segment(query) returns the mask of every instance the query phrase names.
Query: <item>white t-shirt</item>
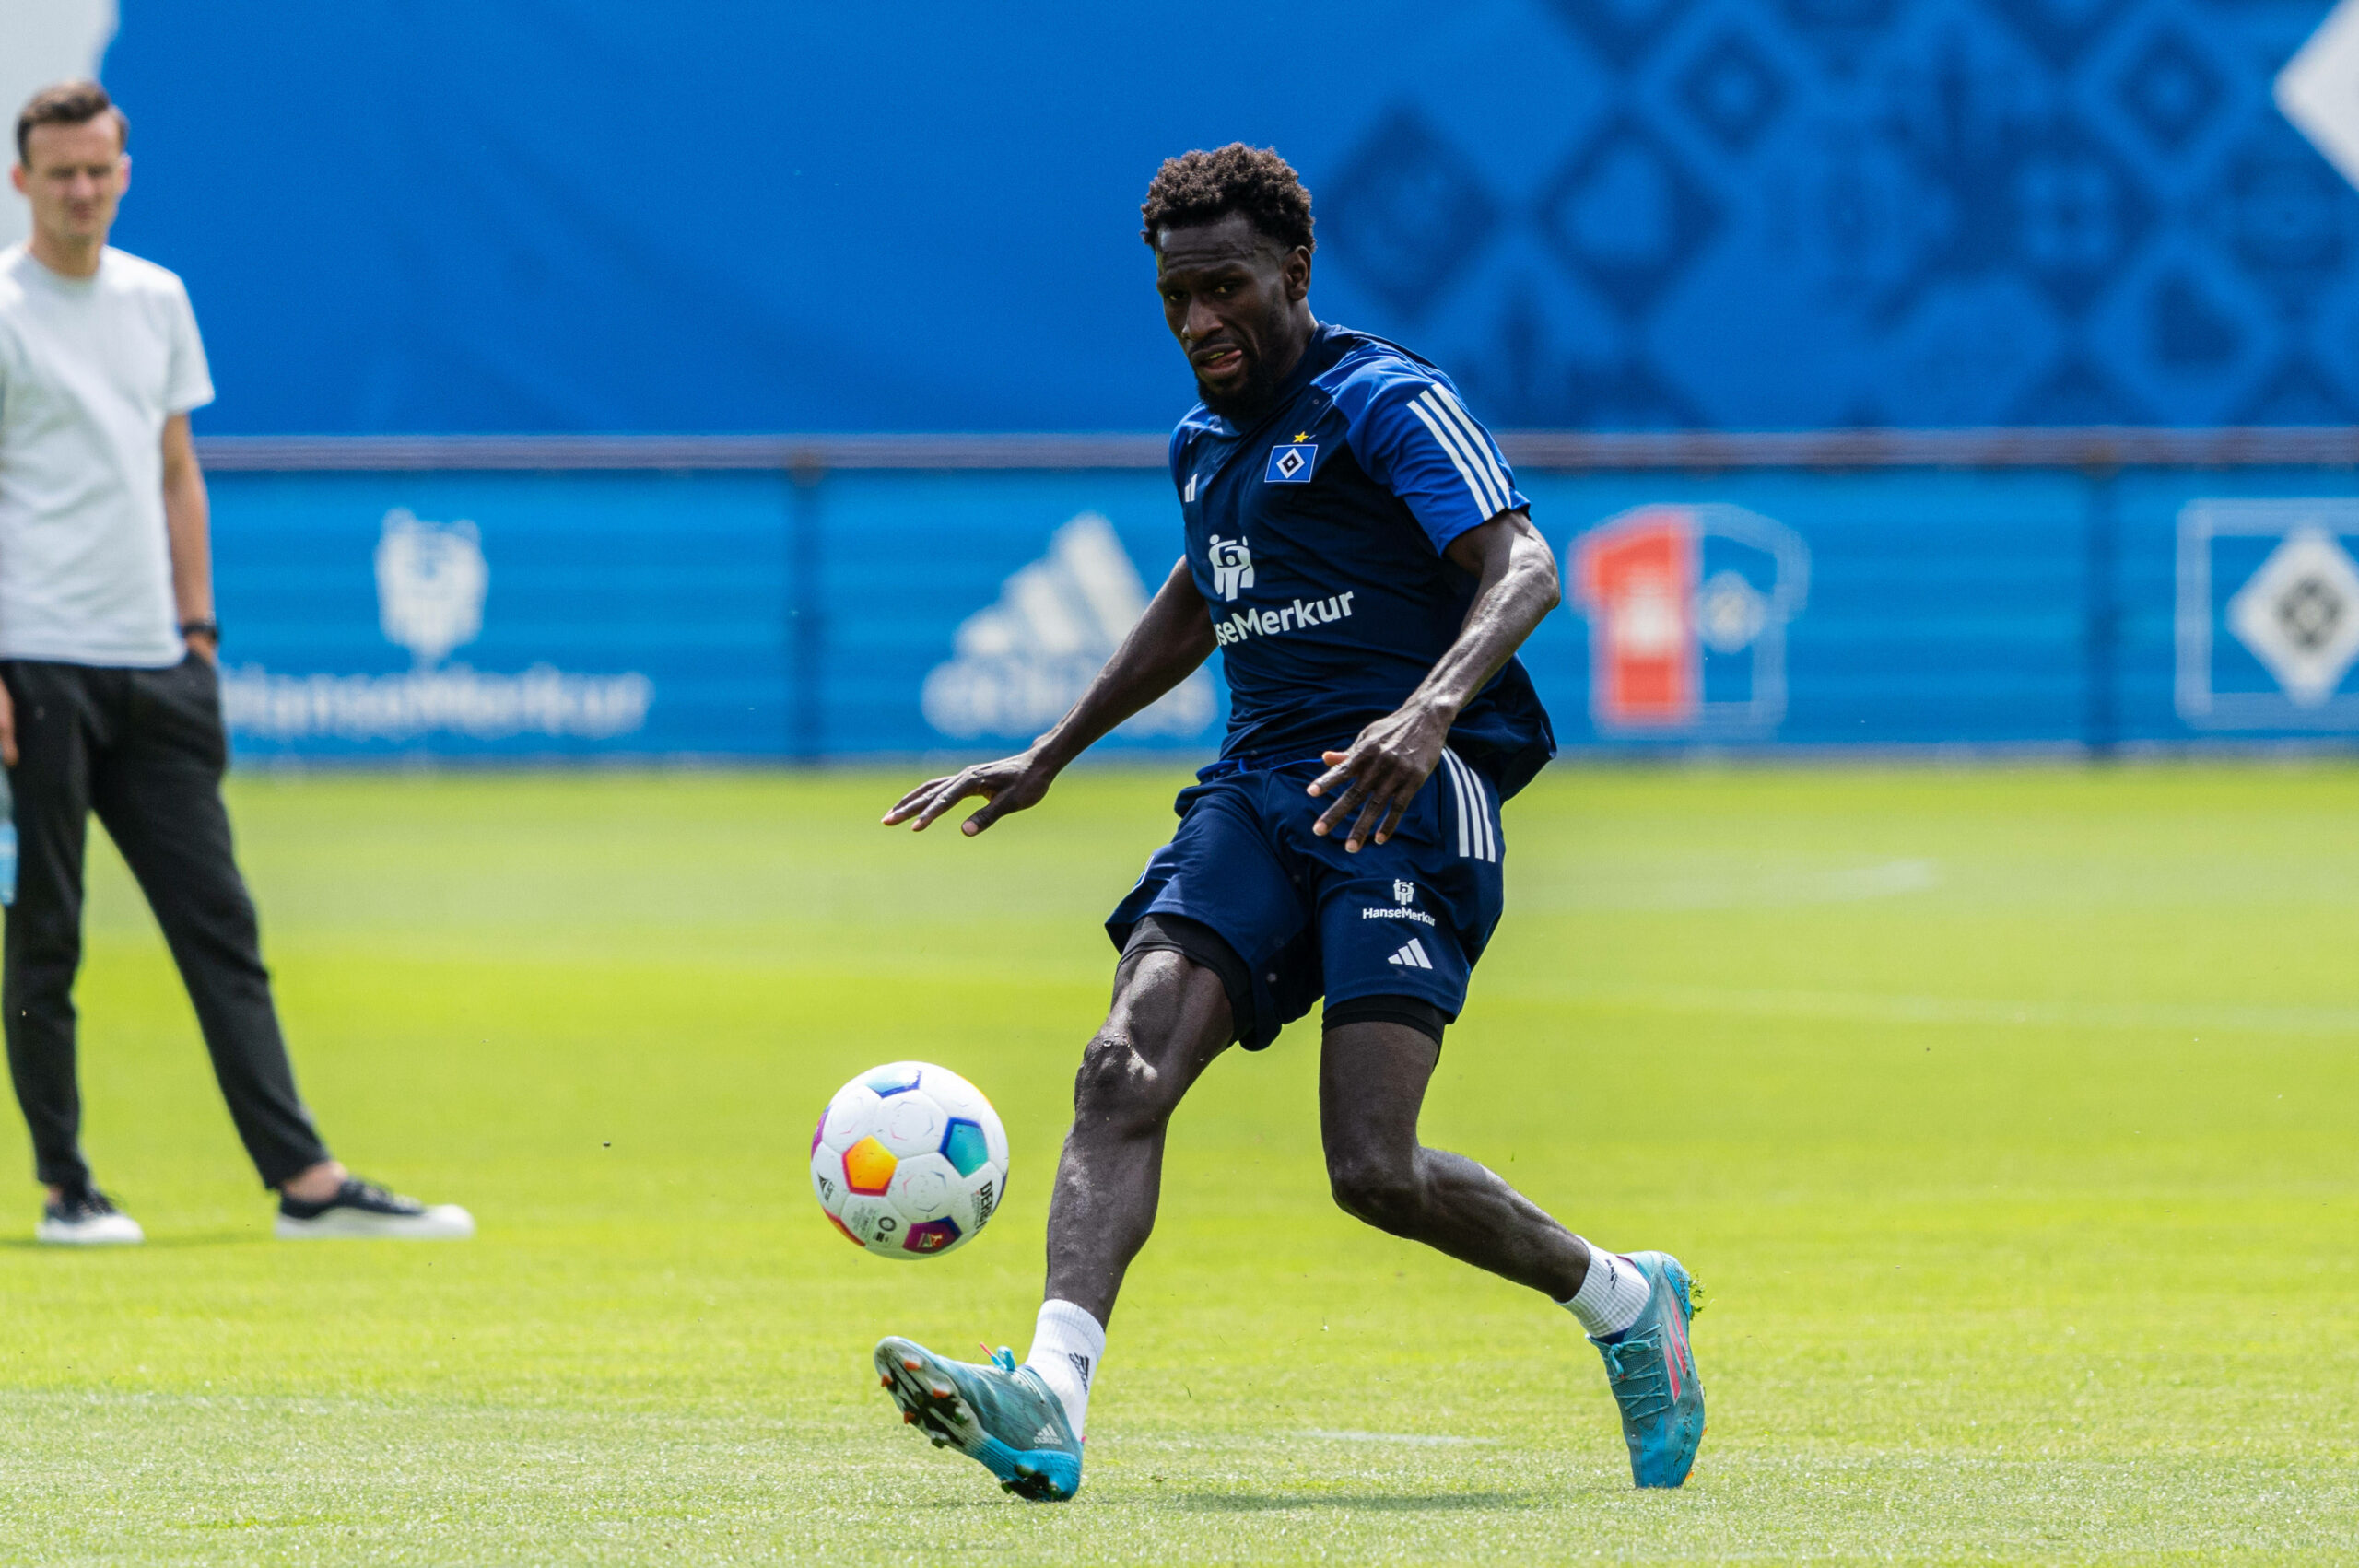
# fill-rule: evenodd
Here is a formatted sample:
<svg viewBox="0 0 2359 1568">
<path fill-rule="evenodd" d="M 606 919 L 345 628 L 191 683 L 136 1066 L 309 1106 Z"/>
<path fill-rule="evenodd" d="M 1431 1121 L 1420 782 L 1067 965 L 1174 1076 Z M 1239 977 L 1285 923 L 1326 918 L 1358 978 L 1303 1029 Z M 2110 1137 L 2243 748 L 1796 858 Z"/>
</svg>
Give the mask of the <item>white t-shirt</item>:
<svg viewBox="0 0 2359 1568">
<path fill-rule="evenodd" d="M 182 660 L 162 497 L 162 433 L 167 418 L 213 401 L 214 391 L 192 308 L 181 280 L 164 268 L 109 247 L 90 279 L 68 278 L 48 269 L 21 244 L 0 250 L 0 657 L 111 666 L 164 667 Z"/>
</svg>

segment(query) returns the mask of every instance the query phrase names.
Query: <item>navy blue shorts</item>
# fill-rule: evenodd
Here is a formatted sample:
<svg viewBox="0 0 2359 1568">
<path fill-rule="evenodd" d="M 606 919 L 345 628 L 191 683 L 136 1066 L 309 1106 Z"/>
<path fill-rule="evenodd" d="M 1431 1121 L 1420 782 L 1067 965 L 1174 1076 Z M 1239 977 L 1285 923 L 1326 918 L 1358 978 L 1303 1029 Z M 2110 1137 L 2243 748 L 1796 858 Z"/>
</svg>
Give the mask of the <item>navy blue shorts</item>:
<svg viewBox="0 0 2359 1568">
<path fill-rule="evenodd" d="M 1347 854 L 1343 832 L 1318 837 L 1311 825 L 1334 799 L 1306 793 L 1325 766 L 1315 759 L 1241 771 L 1206 770 L 1207 778 L 1177 797 L 1180 825 L 1106 923 L 1118 950 L 1127 944 L 1133 926 L 1149 914 L 1176 915 L 1202 922 L 1225 939 L 1251 969 L 1255 1013 L 1243 1045 L 1262 1049 L 1323 994 L 1330 1006 L 1364 998 L 1398 995 L 1425 1000 L 1453 1020 L 1462 1009 L 1471 973 L 1503 912 L 1502 848 L 1497 790 L 1476 768 L 1447 752 L 1388 840 Z"/>
</svg>

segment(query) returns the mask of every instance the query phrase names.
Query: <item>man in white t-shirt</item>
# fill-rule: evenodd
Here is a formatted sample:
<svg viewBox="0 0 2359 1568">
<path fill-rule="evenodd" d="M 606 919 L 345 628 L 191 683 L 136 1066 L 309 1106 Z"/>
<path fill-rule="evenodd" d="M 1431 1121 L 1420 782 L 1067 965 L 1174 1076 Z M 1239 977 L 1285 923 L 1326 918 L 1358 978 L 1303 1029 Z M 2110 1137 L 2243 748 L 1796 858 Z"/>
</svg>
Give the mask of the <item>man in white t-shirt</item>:
<svg viewBox="0 0 2359 1568">
<path fill-rule="evenodd" d="M 32 239 L 0 252 L 0 758 L 8 767 L 20 853 L 17 896 L 7 914 L 1 997 L 9 1068 L 48 1196 L 37 1239 L 69 1244 L 139 1242 L 142 1230 L 97 1188 L 80 1149 L 74 980 L 78 967 L 87 822 L 95 811 L 140 883 L 183 977 L 234 1124 L 264 1184 L 279 1192 L 278 1235 L 470 1235 L 474 1222 L 455 1205 L 429 1208 L 356 1178 L 328 1153 L 297 1093 L 261 955 L 254 909 L 235 863 L 219 784 L 228 755 L 217 680 L 206 491 L 192 443 L 189 412 L 215 396 L 203 347 L 181 279 L 105 243 L 129 178 L 128 123 L 96 82 L 68 82 L 37 93 L 18 118 L 12 183 L 32 206 Z"/>
</svg>

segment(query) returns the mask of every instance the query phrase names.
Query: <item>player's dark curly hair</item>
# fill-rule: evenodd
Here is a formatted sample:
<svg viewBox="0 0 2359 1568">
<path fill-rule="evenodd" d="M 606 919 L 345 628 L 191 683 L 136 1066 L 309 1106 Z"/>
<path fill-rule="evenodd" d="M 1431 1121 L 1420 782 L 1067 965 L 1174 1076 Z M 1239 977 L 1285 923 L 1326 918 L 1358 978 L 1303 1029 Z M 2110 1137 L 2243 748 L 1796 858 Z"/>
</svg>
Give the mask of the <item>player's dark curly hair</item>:
<svg viewBox="0 0 2359 1568">
<path fill-rule="evenodd" d="M 1213 151 L 1194 150 L 1164 162 L 1154 178 L 1142 208 L 1144 241 L 1152 249 L 1164 229 L 1205 225 L 1233 213 L 1245 214 L 1257 231 L 1286 249 L 1315 250 L 1310 195 L 1296 171 L 1275 150 L 1234 143 Z"/>
</svg>

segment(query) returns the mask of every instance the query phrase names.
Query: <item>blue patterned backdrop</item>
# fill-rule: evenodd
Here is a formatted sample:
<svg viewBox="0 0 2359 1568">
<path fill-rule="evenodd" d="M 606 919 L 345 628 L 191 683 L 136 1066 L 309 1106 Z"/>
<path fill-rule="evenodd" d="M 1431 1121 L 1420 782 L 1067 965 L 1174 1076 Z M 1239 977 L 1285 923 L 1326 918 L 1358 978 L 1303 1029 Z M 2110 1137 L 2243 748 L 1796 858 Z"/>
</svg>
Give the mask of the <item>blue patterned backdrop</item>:
<svg viewBox="0 0 2359 1568">
<path fill-rule="evenodd" d="M 1235 8 L 1212 20 L 1059 0 L 1021 7 L 829 7 L 718 0 L 654 6 L 232 0 L 197 7 L 130 0 L 105 74 L 137 118 L 140 173 L 121 237 L 187 275 L 215 347 L 225 397 L 202 421 L 213 432 L 1156 429 L 1190 395 L 1151 297 L 1135 204 L 1160 157 L 1236 137 L 1279 146 L 1315 189 L 1322 241 L 1314 303 L 1325 315 L 1396 335 L 1450 367 L 1495 424 L 1601 428 L 2341 422 L 2359 409 L 2359 196 L 2271 103 L 2271 79 L 2327 13 L 2326 0 L 1463 0 L 1448 7 L 1364 0 Z"/>
<path fill-rule="evenodd" d="M 2324 14 L 2323 6 L 2140 0 L 1562 0 L 1534 6 L 1526 46 L 1544 57 L 1561 84 L 1513 140 L 1496 135 L 1446 96 L 1404 91 L 1378 111 L 1322 178 L 1338 270 L 1460 362 L 1495 418 L 1525 427 L 1729 427 L 2330 423 L 2351 419 L 2359 344 L 2352 254 L 2354 193 L 2271 104 L 2271 76 Z"/>
</svg>

